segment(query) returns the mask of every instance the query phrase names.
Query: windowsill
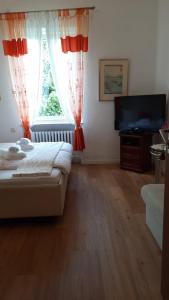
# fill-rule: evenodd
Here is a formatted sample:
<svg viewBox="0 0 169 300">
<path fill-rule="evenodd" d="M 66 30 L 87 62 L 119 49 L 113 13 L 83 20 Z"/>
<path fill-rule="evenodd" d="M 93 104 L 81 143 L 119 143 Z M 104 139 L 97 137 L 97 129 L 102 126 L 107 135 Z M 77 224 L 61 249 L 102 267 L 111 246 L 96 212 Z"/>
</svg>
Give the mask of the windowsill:
<svg viewBox="0 0 169 300">
<path fill-rule="evenodd" d="M 32 126 L 37 125 L 71 125 L 75 126 L 75 124 L 72 120 L 72 122 L 69 122 L 64 119 L 47 119 L 49 120 L 45 119 L 47 120 L 43 119 L 37 119 L 39 120 L 35 120 L 32 124 Z M 84 123 L 82 120 L 81 125 L 85 124 Z"/>
<path fill-rule="evenodd" d="M 72 122 L 68 122 L 64 117 L 62 118 L 63 117 L 58 118 L 52 117 L 54 118 L 50 117 L 51 118 L 45 117 L 47 118 L 38 118 L 34 121 L 32 125 L 38 125 L 45 124 L 43 125 L 48 124 L 53 125 L 57 124 L 55 125 L 60 124 L 72 124 L 72 125 L 74 124 L 72 120 Z"/>
<path fill-rule="evenodd" d="M 59 125 L 66 124 L 70 124 L 74 125 L 73 121 L 72 123 L 65 121 L 58 121 L 60 122 L 56 121 L 45 121 L 41 120 L 43 121 L 37 121 L 32 123 L 32 126 L 37 125 Z"/>
<path fill-rule="evenodd" d="M 63 130 L 65 131 L 74 130 L 75 126 L 74 124 L 68 123 L 59 122 L 61 123 L 51 122 L 50 123 L 48 122 L 43 123 L 42 122 L 40 123 L 35 123 L 31 126 L 31 130 L 32 132 L 43 131 L 54 131 Z"/>
<path fill-rule="evenodd" d="M 56 131 L 61 130 L 65 131 L 74 130 L 75 126 L 76 125 L 72 122 L 69 122 L 67 121 L 63 118 L 49 118 L 43 119 L 45 118 L 39 118 L 34 121 L 31 127 L 31 131 L 33 132 L 44 131 Z M 83 125 L 83 122 L 81 122 L 81 125 Z"/>
</svg>

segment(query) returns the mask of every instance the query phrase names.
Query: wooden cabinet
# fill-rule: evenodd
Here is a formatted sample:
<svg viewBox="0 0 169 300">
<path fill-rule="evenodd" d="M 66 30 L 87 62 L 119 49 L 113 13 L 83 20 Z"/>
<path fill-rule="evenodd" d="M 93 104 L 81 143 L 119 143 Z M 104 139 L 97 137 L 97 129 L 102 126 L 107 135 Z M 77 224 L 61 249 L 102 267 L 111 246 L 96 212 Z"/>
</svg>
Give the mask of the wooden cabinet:
<svg viewBox="0 0 169 300">
<path fill-rule="evenodd" d="M 151 155 L 149 149 L 150 145 L 152 145 L 152 134 L 126 134 L 120 133 L 120 164 L 121 168 L 127 169 L 139 172 L 143 172 L 150 169 L 151 167 Z"/>
</svg>

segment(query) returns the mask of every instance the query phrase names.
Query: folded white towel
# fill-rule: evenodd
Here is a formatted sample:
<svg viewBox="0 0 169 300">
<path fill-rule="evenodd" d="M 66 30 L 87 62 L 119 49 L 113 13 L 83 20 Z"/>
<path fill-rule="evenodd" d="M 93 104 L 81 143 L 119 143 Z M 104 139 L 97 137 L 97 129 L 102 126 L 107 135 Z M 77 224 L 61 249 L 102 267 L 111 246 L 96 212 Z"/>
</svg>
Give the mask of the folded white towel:
<svg viewBox="0 0 169 300">
<path fill-rule="evenodd" d="M 26 153 L 22 151 L 16 152 L 18 153 L 13 153 L 9 151 L 6 156 L 6 159 L 9 160 L 20 160 L 26 157 Z"/>
<path fill-rule="evenodd" d="M 15 143 L 18 145 L 27 145 L 31 143 L 31 142 L 32 141 L 27 138 L 22 138 Z"/>
<path fill-rule="evenodd" d="M 29 139 L 25 138 L 21 138 L 20 140 L 15 143 L 21 147 L 21 150 L 25 151 L 29 151 L 34 149 L 34 146 Z"/>
<path fill-rule="evenodd" d="M 0 159 L 13 160 L 20 160 L 26 157 L 26 153 L 22 152 L 24 151 L 14 152 L 2 149 L 0 149 Z"/>
<path fill-rule="evenodd" d="M 21 147 L 21 150 L 25 151 L 29 151 L 34 149 L 34 145 L 32 143 L 28 143 L 30 144 L 24 145 L 19 146 Z"/>
<path fill-rule="evenodd" d="M 20 151 L 20 149 L 21 151 L 20 146 L 12 146 L 8 148 L 8 151 L 16 153 Z"/>
<path fill-rule="evenodd" d="M 9 161 L 5 160 L 0 160 L 0 170 L 16 170 L 18 166 L 17 166 L 16 162 Z"/>
<path fill-rule="evenodd" d="M 0 159 L 5 159 L 6 154 L 8 151 L 9 150 L 0 149 Z"/>
</svg>

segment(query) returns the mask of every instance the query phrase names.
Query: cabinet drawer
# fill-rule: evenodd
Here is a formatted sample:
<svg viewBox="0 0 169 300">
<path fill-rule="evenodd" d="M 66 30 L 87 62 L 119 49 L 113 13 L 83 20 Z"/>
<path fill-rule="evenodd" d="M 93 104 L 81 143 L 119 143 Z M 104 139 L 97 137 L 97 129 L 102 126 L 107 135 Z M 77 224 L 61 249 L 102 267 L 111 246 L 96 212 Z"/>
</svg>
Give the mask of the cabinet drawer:
<svg viewBox="0 0 169 300">
<path fill-rule="evenodd" d="M 141 151 L 141 148 L 139 147 L 125 146 L 121 146 L 121 153 L 130 153 L 134 154 L 139 153 L 140 155 Z"/>
<path fill-rule="evenodd" d="M 142 160 L 140 158 L 130 157 L 126 158 L 125 156 L 125 158 L 123 157 L 122 156 L 120 161 L 122 164 L 131 165 L 138 166 L 138 167 L 142 165 Z"/>
<path fill-rule="evenodd" d="M 140 152 L 132 152 L 134 153 L 128 152 L 122 152 L 121 155 L 121 159 L 128 160 L 133 160 L 131 161 L 136 160 L 140 160 L 141 158 Z"/>
<path fill-rule="evenodd" d="M 126 134 L 121 133 L 120 136 L 120 164 L 122 168 L 140 172 L 150 169 L 151 165 L 151 157 L 149 151 L 149 147 L 152 143 L 152 135 L 142 134 Z"/>
</svg>

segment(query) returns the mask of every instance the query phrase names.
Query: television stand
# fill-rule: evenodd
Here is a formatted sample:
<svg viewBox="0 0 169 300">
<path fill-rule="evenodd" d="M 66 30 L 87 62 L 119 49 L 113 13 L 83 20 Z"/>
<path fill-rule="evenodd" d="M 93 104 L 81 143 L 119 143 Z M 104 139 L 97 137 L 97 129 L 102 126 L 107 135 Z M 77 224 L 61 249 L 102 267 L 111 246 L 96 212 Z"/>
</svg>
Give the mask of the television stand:
<svg viewBox="0 0 169 300">
<path fill-rule="evenodd" d="M 121 131 L 120 134 L 136 135 L 142 135 L 146 132 L 143 130 L 138 128 L 138 130 L 136 127 L 135 129 L 125 130 Z"/>
<path fill-rule="evenodd" d="M 153 134 L 151 133 L 125 133 L 121 132 L 120 135 L 120 167 L 124 169 L 131 170 L 138 172 L 144 172 L 151 169 L 151 156 L 149 148 L 152 144 L 152 138 Z"/>
</svg>

